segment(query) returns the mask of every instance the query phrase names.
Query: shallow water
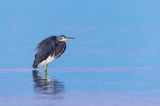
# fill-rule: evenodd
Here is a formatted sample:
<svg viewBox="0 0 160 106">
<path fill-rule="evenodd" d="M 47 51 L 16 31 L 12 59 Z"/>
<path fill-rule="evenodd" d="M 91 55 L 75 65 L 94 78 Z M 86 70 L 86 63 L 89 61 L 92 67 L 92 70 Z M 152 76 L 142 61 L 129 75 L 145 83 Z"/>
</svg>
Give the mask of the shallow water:
<svg viewBox="0 0 160 106">
<path fill-rule="evenodd" d="M 32 70 L 28 69 L 1 69 L 0 72 L 1 81 L 0 86 L 0 104 L 3 106 L 33 106 L 37 105 L 42 106 L 160 106 L 160 73 L 158 69 L 157 70 L 137 69 L 139 70 L 134 69 L 107 70 L 104 68 L 86 69 L 88 68 L 66 69 L 58 69 L 60 70 L 52 69 L 48 70 L 48 74 L 47 78 L 44 77 L 42 69 L 38 72 L 36 71 L 32 72 Z"/>
</svg>

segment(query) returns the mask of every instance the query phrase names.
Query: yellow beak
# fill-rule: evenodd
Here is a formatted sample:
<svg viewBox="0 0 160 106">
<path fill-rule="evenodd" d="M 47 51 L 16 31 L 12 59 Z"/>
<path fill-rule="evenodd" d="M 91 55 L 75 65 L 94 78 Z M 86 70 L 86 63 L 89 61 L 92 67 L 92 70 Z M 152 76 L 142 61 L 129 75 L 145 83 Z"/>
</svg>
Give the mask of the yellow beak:
<svg viewBox="0 0 160 106">
<path fill-rule="evenodd" d="M 70 37 L 66 37 L 63 39 L 68 40 L 74 40 L 76 38 Z"/>
</svg>

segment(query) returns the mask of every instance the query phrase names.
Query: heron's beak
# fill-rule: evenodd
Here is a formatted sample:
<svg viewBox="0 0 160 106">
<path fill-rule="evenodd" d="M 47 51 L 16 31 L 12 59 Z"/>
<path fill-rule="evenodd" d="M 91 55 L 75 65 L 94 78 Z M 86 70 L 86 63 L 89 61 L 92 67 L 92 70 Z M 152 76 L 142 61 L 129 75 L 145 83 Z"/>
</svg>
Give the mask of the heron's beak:
<svg viewBox="0 0 160 106">
<path fill-rule="evenodd" d="M 65 37 L 65 40 L 74 40 L 76 38 L 70 37 Z"/>
</svg>

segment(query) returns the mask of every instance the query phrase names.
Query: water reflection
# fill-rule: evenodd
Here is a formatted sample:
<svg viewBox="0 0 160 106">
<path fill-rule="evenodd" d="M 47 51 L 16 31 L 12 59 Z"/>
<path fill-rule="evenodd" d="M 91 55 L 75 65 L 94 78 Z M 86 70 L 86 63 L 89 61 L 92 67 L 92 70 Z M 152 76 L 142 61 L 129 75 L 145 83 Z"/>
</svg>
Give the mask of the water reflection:
<svg viewBox="0 0 160 106">
<path fill-rule="evenodd" d="M 41 94 L 53 94 L 54 95 L 59 94 L 63 92 L 64 92 L 64 86 L 62 82 L 49 78 L 48 77 L 44 78 L 43 77 L 38 71 L 34 70 L 33 72 L 32 70 L 34 85 L 34 91 Z"/>
</svg>

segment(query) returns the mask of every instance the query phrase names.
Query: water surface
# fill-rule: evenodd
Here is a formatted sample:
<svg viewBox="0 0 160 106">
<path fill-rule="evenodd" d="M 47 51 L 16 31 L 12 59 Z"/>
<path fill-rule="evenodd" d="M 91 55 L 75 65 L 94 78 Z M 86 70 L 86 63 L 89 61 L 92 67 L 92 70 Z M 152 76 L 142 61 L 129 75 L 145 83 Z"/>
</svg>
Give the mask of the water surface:
<svg viewBox="0 0 160 106">
<path fill-rule="evenodd" d="M 43 71 L 41 70 L 36 72 L 32 72 L 32 70 L 28 69 L 1 69 L 0 72 L 1 81 L 0 86 L 0 104 L 4 106 L 33 106 L 37 105 L 42 106 L 108 106 L 106 105 L 113 106 L 160 106 L 160 101 L 160 73 L 157 68 L 157 70 L 138 69 L 140 70 L 131 69 L 109 70 L 107 72 L 105 68 L 92 68 L 90 69 L 86 68 L 65 69 L 58 69 L 60 70 L 52 69 L 48 70 L 49 72 L 47 78 L 44 78 Z"/>
</svg>

